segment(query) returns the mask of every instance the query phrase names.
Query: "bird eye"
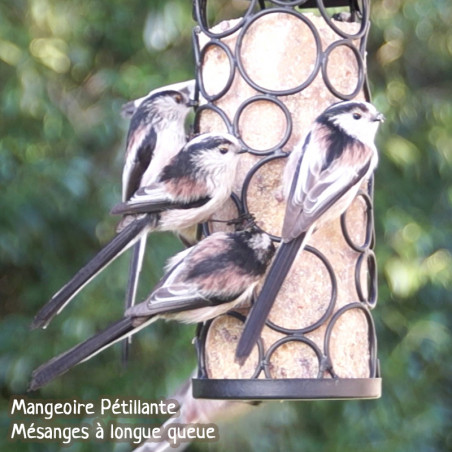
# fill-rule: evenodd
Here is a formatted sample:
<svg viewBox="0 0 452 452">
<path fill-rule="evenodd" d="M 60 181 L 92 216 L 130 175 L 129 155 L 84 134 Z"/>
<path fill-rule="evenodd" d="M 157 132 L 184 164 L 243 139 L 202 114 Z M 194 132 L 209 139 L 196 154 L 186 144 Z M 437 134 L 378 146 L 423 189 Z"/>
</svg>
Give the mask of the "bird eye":
<svg viewBox="0 0 452 452">
<path fill-rule="evenodd" d="M 354 119 L 357 120 L 361 119 L 362 115 L 358 113 L 354 113 L 353 116 Z"/>
<path fill-rule="evenodd" d="M 220 149 L 219 147 L 219 150 L 221 154 L 225 154 L 229 152 L 228 151 L 229 149 L 225 147 L 221 147 Z"/>
<path fill-rule="evenodd" d="M 174 98 L 177 104 L 178 102 L 178 104 L 182 103 L 182 99 L 183 100 L 181 95 L 180 94 L 176 94 L 175 96 L 174 94 Z"/>
</svg>

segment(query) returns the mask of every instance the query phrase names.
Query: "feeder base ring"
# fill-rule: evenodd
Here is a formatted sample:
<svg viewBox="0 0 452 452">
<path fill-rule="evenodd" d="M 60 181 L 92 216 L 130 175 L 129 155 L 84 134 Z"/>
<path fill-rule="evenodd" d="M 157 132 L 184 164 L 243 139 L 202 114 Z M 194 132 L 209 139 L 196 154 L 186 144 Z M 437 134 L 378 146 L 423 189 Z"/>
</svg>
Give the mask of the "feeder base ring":
<svg viewBox="0 0 452 452">
<path fill-rule="evenodd" d="M 212 379 L 196 378 L 192 380 L 193 386 L 193 396 L 197 398 L 235 400 L 319 400 L 326 399 L 330 400 L 339 399 L 373 399 L 380 398 L 382 393 L 382 378 L 361 378 L 309 379 Z"/>
</svg>

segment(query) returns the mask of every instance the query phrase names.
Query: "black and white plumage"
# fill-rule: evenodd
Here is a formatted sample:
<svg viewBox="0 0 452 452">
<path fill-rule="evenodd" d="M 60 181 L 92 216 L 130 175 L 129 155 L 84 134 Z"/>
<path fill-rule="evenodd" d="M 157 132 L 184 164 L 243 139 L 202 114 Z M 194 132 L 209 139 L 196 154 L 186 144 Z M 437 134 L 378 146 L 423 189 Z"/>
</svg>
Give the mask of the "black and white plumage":
<svg viewBox="0 0 452 452">
<path fill-rule="evenodd" d="M 122 176 L 122 201 L 127 202 L 139 188 L 146 186 L 156 181 L 161 171 L 187 142 L 184 124 L 187 116 L 193 105 L 192 98 L 194 94 L 195 80 L 188 81 L 161 87 L 150 92 L 147 96 L 130 102 L 123 107 L 123 115 L 131 117 L 127 138 L 125 157 Z M 135 303 L 136 294 L 145 251 L 147 234 L 145 234 L 134 246 L 130 262 L 129 275 L 125 298 L 125 310 Z M 124 343 L 124 360 L 128 359 L 127 354 L 128 343 Z"/>
<path fill-rule="evenodd" d="M 289 157 L 283 177 L 284 192 L 287 203 L 282 232 L 282 241 L 259 295 L 248 317 L 236 351 L 236 359 L 242 363 L 249 355 L 261 332 L 278 292 L 298 253 L 304 248 L 310 236 L 321 224 L 338 217 L 346 210 L 355 197 L 362 182 L 372 174 L 377 165 L 378 155 L 374 142 L 375 135 L 379 124 L 384 118 L 372 104 L 365 102 L 349 101 L 335 104 L 326 109 L 315 121 L 302 147 L 298 147 Z"/>
<path fill-rule="evenodd" d="M 121 115 L 123 118 L 130 119 L 137 109 L 141 104 L 144 100 L 157 93 L 170 90 L 175 91 L 184 91 L 192 93 L 195 85 L 195 79 L 185 81 L 159 87 L 152 90 L 149 93 L 142 97 L 129 101 L 122 105 L 121 110 Z"/>
<path fill-rule="evenodd" d="M 141 187 L 148 185 L 157 179 L 161 170 L 184 145 L 187 141 L 184 125 L 185 120 L 193 105 L 192 97 L 194 92 L 194 80 L 172 85 L 152 91 L 149 95 L 135 101 L 135 107 L 131 119 L 127 137 L 125 159 L 122 177 L 122 200 L 126 201 Z"/>
<path fill-rule="evenodd" d="M 170 319 L 185 323 L 193 323 L 202 322 L 222 314 L 251 298 L 255 287 L 265 272 L 275 250 L 273 243 L 268 235 L 253 228 L 231 233 L 218 232 L 209 236 L 194 246 L 181 252 L 170 260 L 165 275 L 145 301 L 128 309 L 124 318 L 110 326 L 105 330 L 41 366 L 33 372 L 30 389 L 34 390 L 44 385 L 77 364 L 88 359 L 113 344 L 137 332 L 159 318 Z"/>
<path fill-rule="evenodd" d="M 37 314 L 32 324 L 32 328 L 45 327 L 84 286 L 123 252 L 147 234 L 155 230 L 166 231 L 181 229 L 206 221 L 231 195 L 240 153 L 244 152 L 235 137 L 228 134 L 214 134 L 210 133 L 197 136 L 187 143 L 179 153 L 174 156 L 170 163 L 164 167 L 157 181 L 141 189 L 128 201 L 113 208 L 114 212 L 126 216 L 118 234 L 59 291 L 51 299 Z"/>
</svg>

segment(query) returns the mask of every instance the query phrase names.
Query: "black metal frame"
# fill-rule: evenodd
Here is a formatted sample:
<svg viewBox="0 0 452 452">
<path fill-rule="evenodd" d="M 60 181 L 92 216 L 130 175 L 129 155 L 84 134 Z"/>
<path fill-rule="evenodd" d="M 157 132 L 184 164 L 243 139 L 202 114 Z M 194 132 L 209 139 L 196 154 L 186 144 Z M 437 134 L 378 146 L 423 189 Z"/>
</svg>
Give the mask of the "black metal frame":
<svg viewBox="0 0 452 452">
<path fill-rule="evenodd" d="M 230 29 L 218 33 L 210 31 L 206 16 L 207 0 L 193 0 L 193 15 L 198 24 L 193 33 L 193 43 L 196 63 L 197 97 L 201 94 L 207 102 L 198 109 L 195 119 L 195 132 L 199 132 L 199 121 L 203 110 L 210 109 L 221 117 L 228 131 L 234 134 L 251 153 L 262 157 L 249 172 L 244 182 L 240 196 L 234 196 L 234 201 L 240 214 L 249 214 L 247 198 L 248 187 L 253 176 L 261 167 L 270 161 L 288 156 L 283 149 L 291 135 L 293 125 L 290 113 L 280 97 L 295 94 L 309 86 L 316 76 L 321 72 L 325 85 L 338 100 L 351 100 L 363 89 L 368 100 L 370 99 L 365 72 L 365 52 L 369 22 L 369 0 L 270 0 L 266 1 L 250 0 L 250 4 L 242 19 Z M 267 320 L 268 327 L 286 336 L 273 344 L 265 354 L 262 342 L 258 341 L 259 359 L 253 376 L 249 379 L 210 379 L 206 370 L 205 343 L 211 321 L 199 326 L 196 341 L 198 356 L 198 378 L 193 379 L 194 397 L 225 399 L 261 400 L 266 399 L 315 399 L 376 398 L 381 395 L 381 383 L 377 353 L 377 343 L 374 324 L 369 310 L 375 307 L 377 299 L 377 267 L 373 251 L 374 239 L 372 199 L 373 195 L 373 182 L 371 179 L 366 190 L 361 190 L 358 195 L 362 197 L 367 208 L 367 222 L 364 244 L 354 243 L 347 230 L 346 213 L 341 217 L 341 225 L 345 241 L 353 250 L 359 253 L 355 270 L 355 282 L 358 300 L 343 307 L 333 314 L 336 303 L 337 287 L 334 270 L 323 254 L 308 245 L 306 251 L 315 255 L 325 267 L 331 280 L 331 296 L 326 309 L 319 319 L 310 325 L 299 329 L 288 329 Z M 304 22 L 312 32 L 317 48 L 316 60 L 312 72 L 304 82 L 294 88 L 278 91 L 262 88 L 250 78 L 241 60 L 242 43 L 249 27 L 262 16 L 281 12 L 292 15 Z M 346 379 L 338 377 L 334 369 L 329 350 L 332 329 L 341 316 L 353 309 L 361 310 L 367 319 L 369 335 L 370 372 L 368 378 L 358 378 Z M 252 103 L 262 100 L 273 103 L 281 109 L 286 119 L 286 130 L 280 142 L 268 149 L 260 150 L 251 148 L 240 138 L 239 121 L 244 109 Z M 318 360 L 318 374 L 316 379 L 272 379 L 269 365 L 271 357 L 277 348 L 290 341 L 301 342 L 313 350 Z M 328 77 L 327 69 L 329 55 L 337 46 L 347 46 L 355 55 L 358 66 L 358 83 L 352 93 L 342 93 L 335 89 Z M 226 84 L 221 91 L 213 95 L 206 92 L 202 77 L 202 66 L 207 49 L 216 45 L 225 52 L 229 61 L 230 71 Z M 230 89 L 237 71 L 258 94 L 242 103 L 237 110 L 232 120 L 214 103 Z M 298 9 L 316 7 L 327 23 L 341 39 L 322 51 L 320 36 L 312 21 Z M 327 8 L 348 5 L 352 19 L 360 15 L 361 25 L 357 33 L 348 35 L 334 23 L 328 13 Z M 327 323 L 323 350 L 305 335 Z M 239 31 L 234 55 L 221 39 Z M 367 264 L 368 282 L 367 293 L 362 287 L 361 276 L 363 263 Z M 198 39 L 200 31 L 210 39 L 201 51 Z M 231 316 L 244 322 L 245 318 L 237 312 L 230 312 Z M 358 49 L 352 44 L 352 40 L 360 40 Z M 271 235 L 273 241 L 280 241 L 280 237 Z M 203 232 L 208 234 L 210 229 L 206 225 Z"/>
</svg>

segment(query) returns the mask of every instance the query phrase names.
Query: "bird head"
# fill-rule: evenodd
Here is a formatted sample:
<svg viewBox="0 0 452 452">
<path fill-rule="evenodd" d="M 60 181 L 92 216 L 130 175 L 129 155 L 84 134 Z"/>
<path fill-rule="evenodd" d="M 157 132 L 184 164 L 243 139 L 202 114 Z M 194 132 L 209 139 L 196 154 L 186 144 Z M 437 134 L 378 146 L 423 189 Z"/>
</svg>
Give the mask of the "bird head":
<svg viewBox="0 0 452 452">
<path fill-rule="evenodd" d="M 367 145 L 373 146 L 374 140 L 379 124 L 384 121 L 384 117 L 371 103 L 358 101 L 347 101 L 334 104 L 324 111 L 317 121 L 323 123 L 330 124 L 338 128 L 343 132 L 352 137 L 357 139 Z"/>
</svg>

